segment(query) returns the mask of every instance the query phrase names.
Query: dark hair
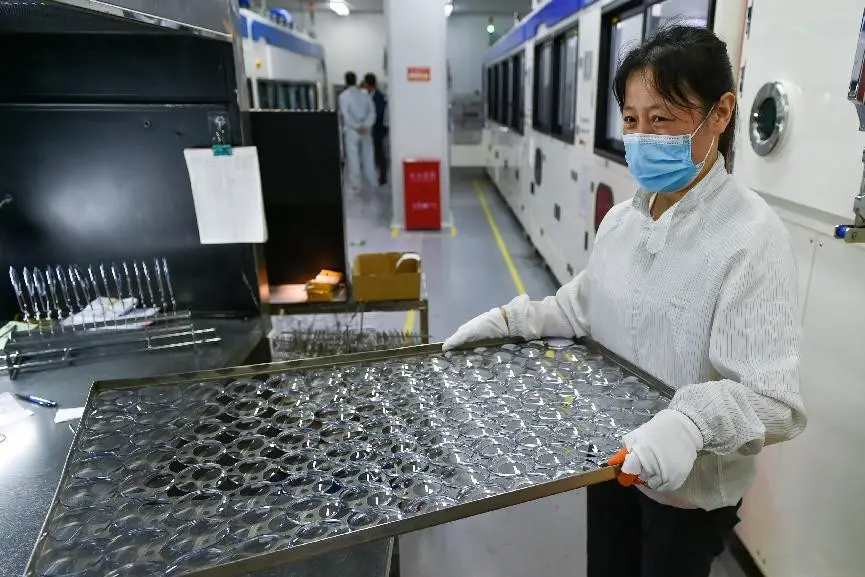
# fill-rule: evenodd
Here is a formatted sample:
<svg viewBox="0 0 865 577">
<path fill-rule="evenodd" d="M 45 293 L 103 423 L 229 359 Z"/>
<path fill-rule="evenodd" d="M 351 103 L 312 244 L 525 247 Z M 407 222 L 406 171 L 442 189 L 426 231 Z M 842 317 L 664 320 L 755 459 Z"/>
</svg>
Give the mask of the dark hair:
<svg viewBox="0 0 865 577">
<path fill-rule="evenodd" d="M 725 92 L 736 93 L 732 68 L 726 49 L 726 44 L 709 29 L 680 25 L 670 25 L 660 29 L 639 46 L 628 52 L 621 62 L 613 82 L 613 92 L 620 109 L 624 106 L 626 82 L 634 72 L 647 71 L 651 76 L 654 88 L 663 99 L 676 106 L 687 109 L 696 108 L 692 100 L 696 98 L 702 111 L 707 114 Z M 730 165 L 735 139 L 736 111 L 735 107 L 730 122 L 719 140 L 718 148 Z"/>
<path fill-rule="evenodd" d="M 345 73 L 344 79 L 346 87 L 357 86 L 357 75 L 353 72 L 350 71 Z"/>
<path fill-rule="evenodd" d="M 372 73 L 367 73 L 364 77 L 364 83 L 368 86 L 375 88 L 376 86 L 377 81 L 376 76 Z"/>
</svg>

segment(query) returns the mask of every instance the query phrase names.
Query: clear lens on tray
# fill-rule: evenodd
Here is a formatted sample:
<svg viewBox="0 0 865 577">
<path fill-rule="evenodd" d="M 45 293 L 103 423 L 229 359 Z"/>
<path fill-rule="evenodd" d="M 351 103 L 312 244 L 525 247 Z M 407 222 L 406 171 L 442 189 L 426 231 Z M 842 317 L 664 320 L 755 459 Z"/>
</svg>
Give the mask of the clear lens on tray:
<svg viewBox="0 0 865 577">
<path fill-rule="evenodd" d="M 621 437 L 668 403 L 656 390 L 579 345 L 557 342 L 554 347 L 533 343 L 432 356 L 306 370 L 251 379 L 104 391 L 93 399 L 73 452 L 34 568 L 37 576 L 173 574 L 301 545 L 598 468 L 621 446 Z"/>
</svg>

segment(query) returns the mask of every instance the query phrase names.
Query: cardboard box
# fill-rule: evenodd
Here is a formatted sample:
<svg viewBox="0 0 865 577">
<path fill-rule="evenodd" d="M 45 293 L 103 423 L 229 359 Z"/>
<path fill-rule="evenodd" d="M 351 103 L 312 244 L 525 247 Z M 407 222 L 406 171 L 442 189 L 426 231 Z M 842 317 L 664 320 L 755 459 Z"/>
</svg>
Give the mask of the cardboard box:
<svg viewBox="0 0 865 577">
<path fill-rule="evenodd" d="M 398 272 L 396 266 L 405 253 L 393 252 L 391 253 L 371 253 L 357 255 L 354 260 L 352 270 L 353 293 L 355 301 L 419 300 L 421 295 L 421 279 L 420 260 L 404 259 Z"/>
</svg>

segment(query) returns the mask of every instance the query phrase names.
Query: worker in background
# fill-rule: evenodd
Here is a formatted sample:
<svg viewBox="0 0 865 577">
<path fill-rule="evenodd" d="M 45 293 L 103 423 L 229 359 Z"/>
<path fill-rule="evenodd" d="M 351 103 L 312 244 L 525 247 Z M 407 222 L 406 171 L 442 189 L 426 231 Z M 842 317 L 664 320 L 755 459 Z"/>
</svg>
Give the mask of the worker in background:
<svg viewBox="0 0 865 577">
<path fill-rule="evenodd" d="M 346 158 L 348 167 L 347 176 L 349 192 L 354 193 L 359 193 L 361 189 L 361 168 L 369 184 L 373 188 L 377 188 L 377 180 L 375 171 L 372 132 L 376 119 L 375 107 L 369 94 L 357 87 L 357 78 L 355 73 L 348 71 L 345 75 L 346 89 L 339 95 L 339 106 L 344 134 Z"/>
<path fill-rule="evenodd" d="M 375 75 L 371 73 L 367 73 L 364 78 L 363 87 L 370 95 L 374 103 L 376 114 L 376 121 L 373 127 L 372 133 L 373 139 L 375 163 L 378 170 L 379 178 L 379 185 L 384 186 L 387 182 L 387 160 L 385 150 L 385 139 L 387 135 L 386 117 L 387 101 L 386 96 L 377 89 L 377 80 Z"/>
<path fill-rule="evenodd" d="M 588 577 L 709 577 L 713 559 L 723 551 L 726 537 L 738 522 L 738 508 L 755 475 L 755 457 L 765 445 L 792 439 L 805 428 L 806 419 L 799 391 L 800 339 L 796 267 L 791 241 L 782 222 L 764 200 L 729 174 L 726 167 L 735 139 L 736 85 L 724 42 L 708 29 L 670 25 L 626 55 L 615 75 L 613 89 L 622 114 L 627 166 L 640 186 L 633 199 L 616 206 L 603 218 L 587 268 L 554 295 L 537 302 L 521 296 L 466 323 L 444 344 L 444 350 L 488 338 L 589 337 L 676 389 L 668 407 L 621 439 L 624 447 L 609 463 L 621 465 L 618 481 L 588 488 Z"/>
</svg>

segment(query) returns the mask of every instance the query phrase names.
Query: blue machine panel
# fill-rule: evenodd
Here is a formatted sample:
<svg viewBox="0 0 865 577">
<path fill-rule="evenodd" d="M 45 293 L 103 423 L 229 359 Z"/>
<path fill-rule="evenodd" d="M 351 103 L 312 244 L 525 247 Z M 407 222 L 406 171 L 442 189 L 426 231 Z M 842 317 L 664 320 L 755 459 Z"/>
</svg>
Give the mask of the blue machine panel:
<svg viewBox="0 0 865 577">
<path fill-rule="evenodd" d="M 539 27 L 545 25 L 550 28 L 579 11 L 599 1 L 600 0 L 551 0 L 510 31 L 490 48 L 484 58 L 484 62 L 490 62 L 498 59 L 535 37 Z"/>
<path fill-rule="evenodd" d="M 256 20 L 249 20 L 245 15 L 241 15 L 241 28 L 243 38 L 249 38 L 253 41 L 263 40 L 268 44 L 295 53 L 318 59 L 324 61 L 324 48 L 320 45 L 298 36 L 269 23 Z"/>
</svg>

